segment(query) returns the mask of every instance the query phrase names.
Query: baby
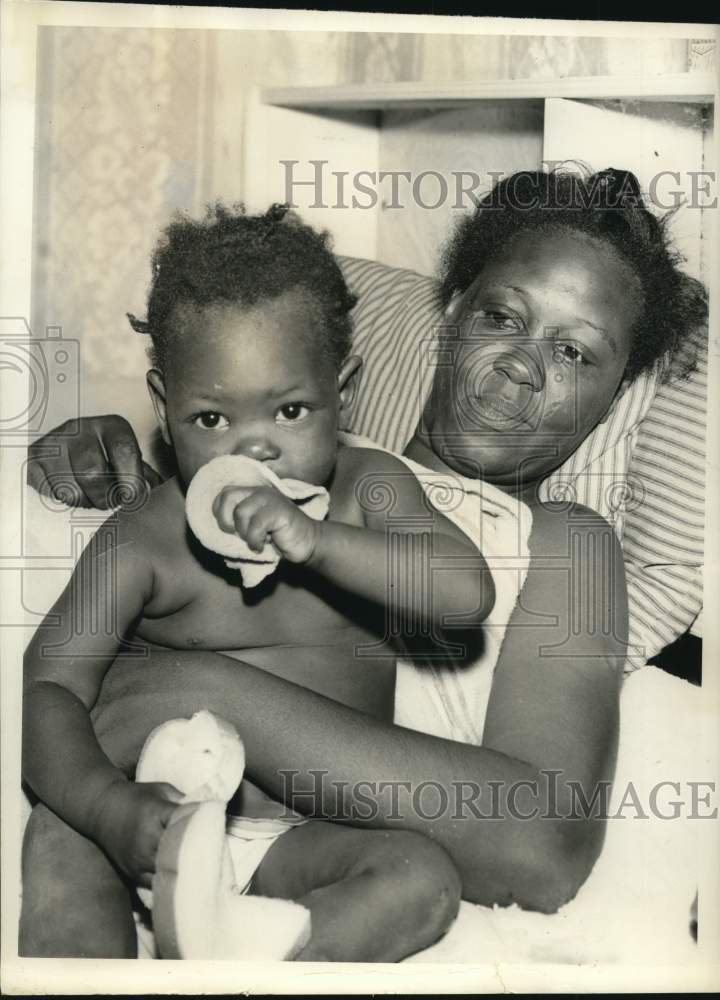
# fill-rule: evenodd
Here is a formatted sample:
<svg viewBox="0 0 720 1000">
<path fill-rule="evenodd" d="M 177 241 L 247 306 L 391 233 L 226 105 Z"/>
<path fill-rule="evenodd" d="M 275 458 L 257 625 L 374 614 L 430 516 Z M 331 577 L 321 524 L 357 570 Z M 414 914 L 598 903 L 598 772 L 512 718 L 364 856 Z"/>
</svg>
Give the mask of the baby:
<svg viewBox="0 0 720 1000">
<path fill-rule="evenodd" d="M 464 628 L 478 626 L 492 610 L 495 595 L 486 562 L 467 537 L 445 517 L 430 510 L 418 482 L 400 460 L 380 451 L 338 445 L 339 418 L 351 402 L 361 360 L 349 355 L 351 297 L 324 238 L 278 206 L 257 218 L 216 206 L 202 222 L 181 218 L 169 226 L 154 255 L 147 325 L 130 320 L 153 338 L 148 386 L 164 439 L 173 448 L 179 474 L 154 491 L 139 511 L 118 515 L 113 544 L 88 546 L 70 582 L 26 650 L 24 709 L 24 778 L 40 801 L 29 820 L 24 846 L 21 954 L 40 956 L 133 957 L 137 948 L 132 914 L 133 886 L 150 886 L 159 840 L 180 798 L 176 789 L 161 783 L 137 784 L 105 754 L 90 720 L 107 671 L 115 659 L 146 657 L 144 669 L 153 670 L 153 656 L 181 649 L 222 651 L 367 714 L 392 720 L 396 661 L 386 625 L 390 613 L 411 631 L 424 621 L 437 633 L 449 613 L 463 616 Z M 249 892 L 294 899 L 311 910 L 312 936 L 298 958 L 325 961 L 396 961 L 430 944 L 446 930 L 459 904 L 459 877 L 441 847 L 415 832 L 374 830 L 303 818 L 244 782 L 233 809 L 277 823 L 278 834 L 244 874 Z M 318 522 L 271 484 L 246 491 L 224 488 L 212 506 L 221 530 L 236 533 L 257 553 L 270 541 L 281 558 L 275 574 L 250 590 L 220 556 L 204 548 L 187 527 L 185 493 L 197 470 L 218 455 L 240 455 L 263 463 L 279 477 L 327 487 L 330 503 L 328 518 Z M 417 536 L 431 517 L 431 555 L 458 560 L 454 571 L 434 574 L 428 594 L 428 548 Z M 403 548 L 406 577 L 392 581 L 388 527 Z M 363 502 L 375 482 L 393 493 L 389 515 Z"/>
</svg>

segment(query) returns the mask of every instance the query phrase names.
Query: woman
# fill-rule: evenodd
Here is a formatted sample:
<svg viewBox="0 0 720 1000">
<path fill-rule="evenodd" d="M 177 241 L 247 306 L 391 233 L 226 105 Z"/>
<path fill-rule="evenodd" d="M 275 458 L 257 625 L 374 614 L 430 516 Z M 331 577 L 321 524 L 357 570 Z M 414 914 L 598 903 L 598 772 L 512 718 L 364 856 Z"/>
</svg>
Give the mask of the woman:
<svg viewBox="0 0 720 1000">
<path fill-rule="evenodd" d="M 470 219 L 461 223 L 446 253 L 444 284 L 449 324 L 440 346 L 443 358 L 424 417 L 406 451 L 407 457 L 437 472 L 451 471 L 490 482 L 533 512 L 529 568 L 497 659 L 478 745 L 379 722 L 276 676 L 217 654 L 151 653 L 151 661 L 111 671 L 93 716 L 106 753 L 130 770 L 149 731 L 162 721 L 207 707 L 236 724 L 246 746 L 249 778 L 275 798 L 293 798 L 294 807 L 321 817 L 340 817 L 356 826 L 402 827 L 429 835 L 448 850 L 462 878 L 464 899 L 489 905 L 512 903 L 550 913 L 574 896 L 600 852 L 605 825 L 592 809 L 600 783 L 611 780 L 617 744 L 619 687 L 628 628 L 622 556 L 615 535 L 602 518 L 585 508 L 539 503 L 536 489 L 606 415 L 624 386 L 670 350 L 677 366 L 688 365 L 680 336 L 703 318 L 703 294 L 677 271 L 661 225 L 645 209 L 632 175 L 609 171 L 585 182 L 571 175 L 521 174 L 502 180 Z M 389 789 L 418 789 L 428 781 L 455 794 L 444 809 L 427 810 L 412 795 L 401 810 Z M 73 469 L 103 467 L 97 453 L 82 457 L 87 437 L 76 445 Z M 261 885 L 258 891 L 275 896 L 274 885 Z"/>
</svg>

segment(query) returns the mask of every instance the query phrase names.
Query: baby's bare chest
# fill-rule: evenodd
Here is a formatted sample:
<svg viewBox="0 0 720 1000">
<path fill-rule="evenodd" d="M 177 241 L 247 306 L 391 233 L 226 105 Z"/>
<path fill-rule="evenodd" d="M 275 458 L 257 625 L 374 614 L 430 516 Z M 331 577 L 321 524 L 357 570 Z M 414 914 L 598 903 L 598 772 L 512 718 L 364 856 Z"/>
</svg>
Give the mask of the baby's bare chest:
<svg viewBox="0 0 720 1000">
<path fill-rule="evenodd" d="M 237 650 L 278 646 L 333 645 L 344 641 L 353 642 L 352 634 L 377 631 L 375 609 L 363 609 L 347 595 L 318 578 L 304 567 L 281 563 L 273 575 L 254 588 L 244 588 L 239 571 L 228 570 L 220 558 L 204 558 L 202 564 L 189 550 L 166 560 L 159 566 L 156 576 L 156 594 L 136 626 L 135 634 L 148 642 L 179 649 Z"/>
<path fill-rule="evenodd" d="M 145 532 L 153 548 L 152 559 L 155 583 L 153 595 L 134 631 L 137 636 L 151 643 L 180 649 L 240 650 L 284 646 L 336 645 L 346 642 L 351 645 L 356 639 L 382 630 L 383 611 L 377 606 L 368 606 L 304 566 L 281 561 L 274 573 L 256 587 L 244 587 L 240 571 L 228 569 L 222 557 L 205 549 L 191 533 L 184 519 L 184 506 L 175 494 L 170 494 L 167 518 L 158 518 L 159 533 Z M 331 492 L 330 519 L 360 525 L 352 477 L 337 477 Z"/>
</svg>

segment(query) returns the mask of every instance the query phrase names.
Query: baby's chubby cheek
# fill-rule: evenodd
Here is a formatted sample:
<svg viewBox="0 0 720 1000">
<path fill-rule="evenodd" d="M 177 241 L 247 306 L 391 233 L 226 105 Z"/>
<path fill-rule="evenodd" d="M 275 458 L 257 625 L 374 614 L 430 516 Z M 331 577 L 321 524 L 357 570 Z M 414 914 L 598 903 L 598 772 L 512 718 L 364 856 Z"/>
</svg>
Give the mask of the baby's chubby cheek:
<svg viewBox="0 0 720 1000">
<path fill-rule="evenodd" d="M 176 461 L 179 473 L 183 482 L 187 487 L 199 469 L 213 459 L 217 453 L 213 451 L 209 451 L 176 447 Z"/>
<path fill-rule="evenodd" d="M 337 453 L 335 449 L 331 454 L 318 455 L 316 460 L 302 463 L 302 469 L 297 475 L 291 475 L 285 478 L 296 478 L 314 485 L 327 486 L 333 474 L 337 459 Z"/>
</svg>

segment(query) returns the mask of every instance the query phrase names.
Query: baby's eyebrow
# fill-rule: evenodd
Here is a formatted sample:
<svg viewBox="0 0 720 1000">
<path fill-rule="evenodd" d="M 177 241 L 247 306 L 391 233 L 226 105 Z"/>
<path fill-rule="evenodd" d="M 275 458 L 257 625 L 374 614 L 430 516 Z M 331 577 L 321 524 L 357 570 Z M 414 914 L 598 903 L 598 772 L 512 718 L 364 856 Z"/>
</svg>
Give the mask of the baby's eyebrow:
<svg viewBox="0 0 720 1000">
<path fill-rule="evenodd" d="M 295 392 L 305 390 L 306 392 L 306 387 L 299 383 L 289 386 L 284 386 L 280 388 L 268 389 L 268 395 L 275 397 L 280 397 Z"/>
<path fill-rule="evenodd" d="M 222 401 L 222 392 L 215 394 L 202 391 L 198 392 L 190 392 L 189 397 L 196 403 L 205 403 L 214 404 Z"/>
</svg>

